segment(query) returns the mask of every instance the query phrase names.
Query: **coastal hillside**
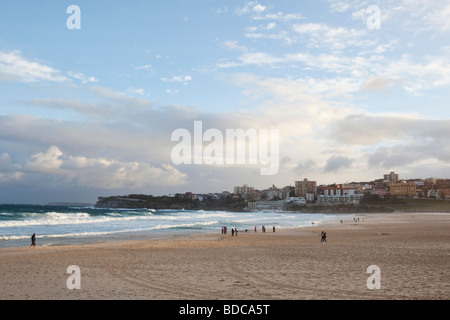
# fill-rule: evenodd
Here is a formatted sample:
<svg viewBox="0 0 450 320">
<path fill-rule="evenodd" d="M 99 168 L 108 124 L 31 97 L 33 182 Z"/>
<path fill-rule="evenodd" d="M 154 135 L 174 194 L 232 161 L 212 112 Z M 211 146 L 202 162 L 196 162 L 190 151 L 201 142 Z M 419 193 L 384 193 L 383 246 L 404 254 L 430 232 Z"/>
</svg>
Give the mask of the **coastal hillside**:
<svg viewBox="0 0 450 320">
<path fill-rule="evenodd" d="M 245 200 L 229 196 L 220 198 L 209 196 L 202 199 L 181 195 L 173 197 L 165 196 L 157 196 L 138 194 L 130 194 L 132 195 L 119 196 L 99 197 L 95 207 L 98 208 L 118 208 L 141 209 L 206 210 L 243 211 L 247 211 L 248 204 Z M 382 199 L 375 197 L 368 197 L 362 200 L 360 204 L 329 204 L 325 205 L 317 203 L 310 203 L 303 205 L 292 205 L 285 208 L 286 211 L 302 213 L 351 213 L 402 212 L 450 212 L 450 202 L 444 200 L 404 199 L 395 198 L 389 199 Z"/>
<path fill-rule="evenodd" d="M 99 197 L 97 202 L 95 205 L 96 208 L 121 208 L 140 209 L 142 208 L 151 209 L 198 210 L 215 210 L 238 211 L 244 211 L 247 207 L 247 203 L 241 199 L 234 199 L 231 197 L 216 199 L 212 197 L 207 197 L 203 200 L 181 197 L 157 196 L 137 194 L 131 194 L 133 195 L 121 196 Z"/>
</svg>

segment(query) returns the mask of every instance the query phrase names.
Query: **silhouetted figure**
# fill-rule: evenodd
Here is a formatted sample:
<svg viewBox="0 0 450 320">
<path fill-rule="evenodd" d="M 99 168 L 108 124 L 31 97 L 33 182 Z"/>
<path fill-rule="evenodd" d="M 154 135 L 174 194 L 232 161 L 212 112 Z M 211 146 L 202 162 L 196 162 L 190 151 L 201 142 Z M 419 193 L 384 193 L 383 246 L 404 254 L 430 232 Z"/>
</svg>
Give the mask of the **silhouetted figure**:
<svg viewBox="0 0 450 320">
<path fill-rule="evenodd" d="M 31 238 L 31 243 L 30 247 L 33 247 L 33 249 L 36 245 L 36 234 L 34 233 Z"/>
<path fill-rule="evenodd" d="M 326 232 L 322 231 L 321 234 L 321 242 L 326 242 Z"/>
</svg>

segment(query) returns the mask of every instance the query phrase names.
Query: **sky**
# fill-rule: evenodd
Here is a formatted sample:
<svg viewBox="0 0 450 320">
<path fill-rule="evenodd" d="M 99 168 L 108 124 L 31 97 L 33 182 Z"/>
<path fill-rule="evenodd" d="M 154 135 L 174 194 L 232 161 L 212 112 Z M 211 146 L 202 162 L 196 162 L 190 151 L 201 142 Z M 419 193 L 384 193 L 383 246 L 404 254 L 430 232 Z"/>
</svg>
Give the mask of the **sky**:
<svg viewBox="0 0 450 320">
<path fill-rule="evenodd" d="M 262 190 L 273 185 L 285 187 L 305 178 L 325 184 L 376 180 L 393 170 L 403 178 L 450 178 L 450 1 L 424 0 L 367 1 L 363 0 L 276 1 L 214 0 L 178 1 L 46 0 L 40 1 L 1 1 L 0 9 L 0 203 L 95 202 L 98 196 L 123 195 L 137 193 L 159 195 L 189 192 L 198 193 L 232 191 L 234 186 L 246 184 Z M 225 139 L 227 131 L 255 132 L 257 140 L 248 139 L 246 156 L 240 161 L 225 152 L 232 141 Z M 262 157 L 264 149 L 277 169 L 269 175 L 261 173 L 270 163 Z M 177 162 L 173 152 L 192 161 Z M 201 133 L 195 131 L 196 123 L 201 125 Z M 199 151 L 200 163 L 193 161 Z M 250 154 L 254 146 L 259 153 Z M 184 136 L 173 135 L 181 130 Z"/>
</svg>

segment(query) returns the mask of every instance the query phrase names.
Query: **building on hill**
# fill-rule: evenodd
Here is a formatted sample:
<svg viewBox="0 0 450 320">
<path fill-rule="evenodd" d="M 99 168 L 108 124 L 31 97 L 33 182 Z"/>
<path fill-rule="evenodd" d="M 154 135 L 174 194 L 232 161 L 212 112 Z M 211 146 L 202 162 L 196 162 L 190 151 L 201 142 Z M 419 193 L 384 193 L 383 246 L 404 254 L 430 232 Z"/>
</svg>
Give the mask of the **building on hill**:
<svg viewBox="0 0 450 320">
<path fill-rule="evenodd" d="M 308 193 L 309 194 L 313 194 L 315 198 L 317 194 L 317 185 L 316 181 L 309 181 L 306 178 L 302 181 L 295 181 L 295 195 L 298 197 L 302 197 L 306 198 Z"/>
<path fill-rule="evenodd" d="M 393 171 L 392 171 L 388 174 L 384 174 L 384 179 L 389 185 L 391 184 L 395 184 L 399 182 L 399 174 L 397 174 Z"/>
<path fill-rule="evenodd" d="M 399 183 L 394 183 L 390 185 L 390 196 L 408 197 L 412 197 L 416 196 L 416 184 L 414 183 L 408 183 L 405 181 L 403 181 Z"/>
</svg>

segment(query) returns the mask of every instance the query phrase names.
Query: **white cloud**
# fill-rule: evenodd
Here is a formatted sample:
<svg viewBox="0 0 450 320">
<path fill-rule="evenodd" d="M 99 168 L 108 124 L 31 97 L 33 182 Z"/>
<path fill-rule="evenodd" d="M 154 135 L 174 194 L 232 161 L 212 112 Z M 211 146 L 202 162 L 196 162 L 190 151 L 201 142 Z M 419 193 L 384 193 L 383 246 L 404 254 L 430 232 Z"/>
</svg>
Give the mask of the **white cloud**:
<svg viewBox="0 0 450 320">
<path fill-rule="evenodd" d="M 174 76 L 171 78 L 166 78 L 168 77 L 161 78 L 161 81 L 166 82 L 181 82 L 186 85 L 190 81 L 193 79 L 191 76 L 187 75 L 188 76 Z"/>
<path fill-rule="evenodd" d="M 43 172 L 52 172 L 56 169 L 59 169 L 63 163 L 62 157 L 63 155 L 62 151 L 56 146 L 51 146 L 46 152 L 42 152 L 32 155 L 30 159 L 26 162 L 25 168 L 29 170 Z"/>
<path fill-rule="evenodd" d="M 251 12 L 251 11 L 256 4 L 256 2 L 252 1 L 248 2 L 245 3 L 244 7 L 240 8 L 239 7 L 235 9 L 236 14 L 240 16 L 241 15 L 247 14 L 247 13 Z"/>
<path fill-rule="evenodd" d="M 186 175 L 169 164 L 163 164 L 159 167 L 154 166 L 146 162 L 132 161 L 124 161 L 102 157 L 91 157 L 66 155 L 57 146 L 51 146 L 47 151 L 37 153 L 31 156 L 24 166 L 20 176 L 21 180 L 26 180 L 28 175 L 40 173 L 66 182 L 76 183 L 77 185 L 90 188 L 115 189 L 128 188 L 132 190 L 154 185 L 165 186 L 175 186 L 185 184 Z"/>
<path fill-rule="evenodd" d="M 149 70 L 153 67 L 152 66 L 151 64 L 147 64 L 147 65 L 134 66 L 134 69 L 137 70 Z"/>
<path fill-rule="evenodd" d="M 256 4 L 253 8 L 253 12 L 254 11 L 260 14 L 261 13 L 265 11 L 266 9 L 266 7 L 260 4 Z"/>
<path fill-rule="evenodd" d="M 298 20 L 305 19 L 305 17 L 299 13 L 290 13 L 286 14 L 282 12 L 278 12 L 276 13 L 266 14 L 266 15 L 262 17 L 258 17 L 258 19 L 275 20 L 287 22 L 293 20 Z"/>
<path fill-rule="evenodd" d="M 258 3 L 255 1 L 248 1 L 243 8 L 236 8 L 235 12 L 239 15 L 249 14 L 253 14 L 252 19 L 257 20 L 275 20 L 287 22 L 293 20 L 297 20 L 304 19 L 303 15 L 299 13 L 284 13 L 280 11 L 273 13 L 267 11 L 269 11 L 267 7 Z"/>
<path fill-rule="evenodd" d="M 245 46 L 242 46 L 238 44 L 238 41 L 232 41 L 228 40 L 230 41 L 224 41 L 223 44 L 226 49 L 231 50 L 235 50 L 243 52 L 247 52 L 248 50 L 249 49 Z"/>
<path fill-rule="evenodd" d="M 84 75 L 83 73 L 75 73 L 71 71 L 68 71 L 67 74 L 69 77 L 74 78 L 78 80 L 84 84 L 89 83 L 94 83 L 99 82 L 99 80 L 92 76 L 89 77 Z"/>
<path fill-rule="evenodd" d="M 106 87 L 95 86 L 91 86 L 89 89 L 91 93 L 92 93 L 96 96 L 107 100 L 109 103 L 118 108 L 125 108 L 130 109 L 128 108 L 145 107 L 149 107 L 153 105 L 148 99 L 144 98 L 133 97 L 124 92 L 116 91 L 110 88 Z M 138 91 L 143 92 L 142 89 L 138 89 Z"/>
<path fill-rule="evenodd" d="M 252 39 L 268 39 L 272 40 L 281 41 L 287 44 L 291 44 L 296 42 L 296 39 L 291 35 L 287 32 L 283 30 L 279 30 L 281 31 L 275 33 L 273 32 L 265 32 L 268 31 L 266 26 L 263 28 L 249 28 L 247 33 L 244 34 L 244 37 Z"/>
<path fill-rule="evenodd" d="M 308 37 L 307 42 L 307 46 L 314 48 L 320 48 L 343 49 L 349 47 L 370 47 L 375 45 L 378 42 L 368 37 L 366 29 L 350 29 L 343 27 L 331 27 L 325 24 L 311 23 L 305 23 L 303 24 L 297 24 L 293 26 L 295 32 L 300 35 Z"/>
<path fill-rule="evenodd" d="M 28 83 L 41 81 L 58 82 L 62 83 L 75 79 L 84 84 L 99 82 L 99 80 L 93 76 L 87 76 L 79 72 L 67 71 L 66 76 L 59 70 L 39 62 L 32 61 L 24 57 L 21 51 L 15 50 L 14 51 L 6 52 L 0 51 L 0 80 L 9 81 L 18 81 Z"/>
<path fill-rule="evenodd" d="M 275 28 L 276 27 L 276 23 L 275 22 L 271 22 L 267 25 L 266 29 L 269 30 L 271 30 Z"/>
<path fill-rule="evenodd" d="M 351 6 L 348 1 L 335 0 L 331 0 L 333 1 L 330 1 L 330 6 L 329 6 L 331 11 L 343 13 L 349 10 Z"/>
<path fill-rule="evenodd" d="M 70 80 L 60 72 L 60 71 L 42 63 L 31 61 L 24 57 L 20 51 L 15 50 L 8 52 L 0 51 L 0 79 L 13 81 L 32 82 L 42 81 L 63 82 Z"/>
<path fill-rule="evenodd" d="M 266 53 L 260 52 L 254 52 L 252 53 L 246 53 L 242 55 L 239 59 L 244 65 L 251 65 L 249 64 L 256 65 L 275 64 L 283 61 L 281 60 L 283 59 L 278 58 Z"/>
<path fill-rule="evenodd" d="M 127 93 L 130 94 L 136 94 L 141 96 L 145 96 L 146 94 L 145 89 L 143 88 L 135 88 L 131 87 L 127 89 Z"/>
</svg>

